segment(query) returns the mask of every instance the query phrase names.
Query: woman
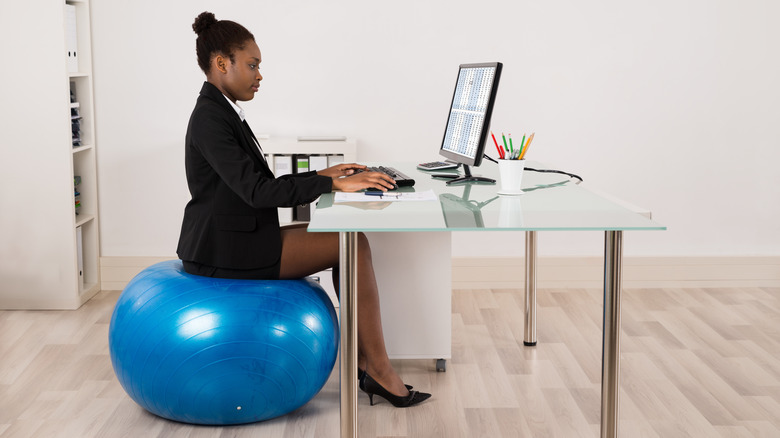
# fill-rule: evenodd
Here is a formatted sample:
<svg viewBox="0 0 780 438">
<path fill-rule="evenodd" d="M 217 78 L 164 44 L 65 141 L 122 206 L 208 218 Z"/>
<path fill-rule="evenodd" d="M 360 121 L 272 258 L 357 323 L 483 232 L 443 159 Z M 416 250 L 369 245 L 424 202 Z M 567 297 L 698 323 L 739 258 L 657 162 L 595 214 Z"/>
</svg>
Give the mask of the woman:
<svg viewBox="0 0 780 438">
<path fill-rule="evenodd" d="M 216 19 L 212 13 L 203 12 L 194 20 L 193 29 L 197 35 L 196 48 L 198 64 L 207 76 L 189 122 L 185 142 L 185 167 L 191 199 L 185 208 L 183 223 L 177 252 L 187 272 L 197 275 L 228 278 L 283 279 L 300 278 L 338 265 L 339 257 L 338 233 L 307 233 L 304 227 L 279 227 L 277 208 L 304 204 L 331 190 L 352 191 L 373 188 L 385 191 L 394 185 L 393 179 L 382 173 L 363 171 L 367 167 L 356 164 L 342 164 L 325 169 L 275 178 L 264 159 L 261 147 L 251 131 L 237 102 L 252 100 L 263 78 L 259 71 L 261 53 L 251 33 L 237 22 Z M 358 362 L 361 389 L 368 393 L 373 405 L 373 395 L 380 395 L 397 407 L 408 407 L 424 401 L 430 394 L 413 391 L 405 385 L 390 363 L 385 347 L 381 324 L 378 292 L 367 239 L 360 234 L 358 270 Z"/>
</svg>

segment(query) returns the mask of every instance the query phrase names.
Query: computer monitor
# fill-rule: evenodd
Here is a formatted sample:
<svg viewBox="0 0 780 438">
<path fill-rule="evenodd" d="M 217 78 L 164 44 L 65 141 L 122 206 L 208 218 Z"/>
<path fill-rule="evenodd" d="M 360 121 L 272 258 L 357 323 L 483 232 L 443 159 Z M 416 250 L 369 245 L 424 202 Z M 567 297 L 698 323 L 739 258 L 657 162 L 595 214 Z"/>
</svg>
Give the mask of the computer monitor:
<svg viewBox="0 0 780 438">
<path fill-rule="evenodd" d="M 447 184 L 455 184 L 467 182 L 479 181 L 495 183 L 493 179 L 475 176 L 471 174 L 469 166 L 479 166 L 482 160 L 485 146 L 489 133 L 489 127 L 503 64 L 499 62 L 492 63 L 460 64 L 459 70 L 445 132 L 439 154 L 451 161 L 463 164 L 465 176 L 448 181 Z"/>
</svg>

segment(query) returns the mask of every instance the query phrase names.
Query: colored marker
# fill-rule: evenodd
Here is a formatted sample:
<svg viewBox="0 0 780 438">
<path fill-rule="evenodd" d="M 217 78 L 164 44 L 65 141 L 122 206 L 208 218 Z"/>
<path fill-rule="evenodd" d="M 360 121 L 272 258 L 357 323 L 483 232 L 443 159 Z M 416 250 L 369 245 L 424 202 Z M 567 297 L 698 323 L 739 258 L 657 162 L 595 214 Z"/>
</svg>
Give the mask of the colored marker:
<svg viewBox="0 0 780 438">
<path fill-rule="evenodd" d="M 510 150 L 511 156 L 509 157 L 513 158 L 514 157 L 513 140 L 512 142 L 511 132 L 509 135 Z"/>
<path fill-rule="evenodd" d="M 504 147 L 505 148 L 508 153 L 509 151 L 509 149 L 508 149 L 505 135 L 502 132 L 502 136 Z"/>
<path fill-rule="evenodd" d="M 525 133 L 520 143 L 520 145 L 518 149 L 518 155 L 514 158 L 518 159 L 522 155 L 524 147 L 524 145 Z"/>
<path fill-rule="evenodd" d="M 530 144 L 533 138 L 535 133 L 532 133 L 531 136 L 530 135 L 527 143 L 526 143 L 522 153 L 519 158 L 519 159 L 523 159 L 526 153 L 530 146 Z"/>
<path fill-rule="evenodd" d="M 503 151 L 498 144 L 496 139 L 494 135 L 491 130 L 491 135 L 492 137 L 498 152 L 500 160 L 504 158 L 504 153 Z"/>
</svg>

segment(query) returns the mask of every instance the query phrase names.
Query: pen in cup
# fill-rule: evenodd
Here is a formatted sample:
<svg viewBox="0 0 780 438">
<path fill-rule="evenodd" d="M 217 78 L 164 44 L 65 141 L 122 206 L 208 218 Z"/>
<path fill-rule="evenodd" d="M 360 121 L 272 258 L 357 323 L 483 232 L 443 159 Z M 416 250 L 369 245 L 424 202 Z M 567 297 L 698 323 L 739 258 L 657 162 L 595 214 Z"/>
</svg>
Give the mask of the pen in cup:
<svg viewBox="0 0 780 438">
<path fill-rule="evenodd" d="M 491 131 L 491 135 L 498 152 L 499 156 L 500 159 L 504 159 L 505 157 L 504 151 L 501 148 L 497 142 L 497 141 L 494 134 Z"/>
<path fill-rule="evenodd" d="M 518 158 L 521 155 L 524 148 L 525 142 L 526 137 L 524 133 L 520 145 L 520 153 L 518 154 Z"/>
<path fill-rule="evenodd" d="M 524 157 L 527 151 L 530 146 L 530 144 L 534 137 L 535 133 L 532 133 L 529 137 L 527 142 L 525 144 L 521 154 L 520 153 L 519 159 L 524 159 Z"/>
</svg>

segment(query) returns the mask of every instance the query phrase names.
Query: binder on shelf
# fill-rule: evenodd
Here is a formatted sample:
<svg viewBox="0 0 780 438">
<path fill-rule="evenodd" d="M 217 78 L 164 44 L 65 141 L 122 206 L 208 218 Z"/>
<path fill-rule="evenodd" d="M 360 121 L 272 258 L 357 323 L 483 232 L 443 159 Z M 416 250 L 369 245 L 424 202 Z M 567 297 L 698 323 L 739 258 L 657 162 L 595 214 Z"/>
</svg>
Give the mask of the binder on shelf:
<svg viewBox="0 0 780 438">
<path fill-rule="evenodd" d="M 274 173 L 277 178 L 287 174 L 292 174 L 292 155 L 274 155 Z"/>
<path fill-rule="evenodd" d="M 83 268 L 84 264 L 83 259 L 83 240 L 82 227 L 76 227 L 77 253 L 78 279 L 79 292 L 84 290 L 84 273 Z"/>
<path fill-rule="evenodd" d="M 309 171 L 309 156 L 301 154 L 294 155 L 295 164 L 295 173 L 303 173 Z"/>
<path fill-rule="evenodd" d="M 307 203 L 294 207 L 294 220 L 301 221 L 309 221 L 311 218 L 311 206 Z M 295 166 L 295 173 L 304 173 L 310 171 L 309 162 L 309 156 L 299 154 L 294 156 Z"/>
<path fill-rule="evenodd" d="M 274 175 L 278 178 L 284 175 L 293 173 L 293 157 L 290 155 L 275 155 L 273 162 Z M 293 208 L 283 208 L 281 207 L 277 209 L 280 223 L 289 223 L 293 221 Z"/>
<path fill-rule="evenodd" d="M 68 72 L 79 72 L 78 54 L 77 52 L 78 46 L 77 27 L 76 6 L 74 5 L 65 4 L 65 26 L 66 34 L 65 38 L 66 42 L 66 52 L 68 68 Z"/>
<path fill-rule="evenodd" d="M 309 170 L 316 171 L 323 170 L 329 167 L 328 162 L 328 156 L 324 155 L 311 155 L 309 158 Z"/>
<path fill-rule="evenodd" d="M 344 156 L 342 155 L 328 155 L 327 157 L 328 167 L 331 167 L 337 164 L 345 162 L 344 161 Z"/>
</svg>

